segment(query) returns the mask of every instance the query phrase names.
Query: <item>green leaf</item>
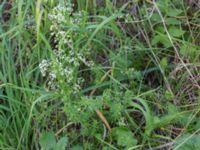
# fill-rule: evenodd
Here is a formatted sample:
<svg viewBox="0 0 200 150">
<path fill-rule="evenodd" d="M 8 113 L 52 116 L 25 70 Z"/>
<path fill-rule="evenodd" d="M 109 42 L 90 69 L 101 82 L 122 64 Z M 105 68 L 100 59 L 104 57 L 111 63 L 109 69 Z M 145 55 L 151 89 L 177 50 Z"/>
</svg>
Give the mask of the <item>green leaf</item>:
<svg viewBox="0 0 200 150">
<path fill-rule="evenodd" d="M 56 145 L 55 150 L 65 150 L 66 147 L 68 142 L 68 138 L 66 137 L 61 138 L 59 141 L 58 141 Z"/>
<path fill-rule="evenodd" d="M 167 36 L 163 35 L 157 35 L 153 37 L 152 42 L 151 40 L 152 45 L 161 44 L 165 45 L 163 46 L 167 48 L 168 48 L 172 46 L 172 45 Z"/>
<path fill-rule="evenodd" d="M 183 135 L 179 138 L 177 140 L 173 147 L 173 149 L 180 150 L 199 150 L 200 144 L 200 135 L 194 134 L 196 135 L 189 134 L 185 134 Z"/>
<path fill-rule="evenodd" d="M 156 31 L 163 34 L 165 33 L 165 30 L 163 26 L 159 26 L 155 28 Z"/>
<path fill-rule="evenodd" d="M 124 127 L 117 127 L 113 129 L 113 135 L 116 140 L 117 140 L 117 144 L 120 146 L 126 147 L 130 147 L 136 145 L 137 143 L 137 141 L 134 137 L 132 133 L 128 128 Z"/>
<path fill-rule="evenodd" d="M 50 132 L 45 132 L 47 133 L 42 133 L 41 138 L 40 136 L 40 141 L 39 142 L 41 147 L 46 150 L 53 149 L 56 145 L 56 139 L 54 135 L 54 133 Z"/>
<path fill-rule="evenodd" d="M 161 21 L 161 18 L 159 14 L 158 13 L 154 13 L 151 18 L 152 20 L 157 22 Z"/>
<path fill-rule="evenodd" d="M 167 103 L 167 106 L 168 114 L 171 115 L 178 113 L 177 107 L 173 104 L 171 103 Z M 168 91 L 164 92 L 167 93 L 168 93 Z"/>
<path fill-rule="evenodd" d="M 188 58 L 195 59 L 196 55 L 197 57 L 196 52 L 196 48 L 191 45 L 183 45 L 182 47 L 181 45 L 180 52 L 183 56 Z"/>
<path fill-rule="evenodd" d="M 165 20 L 166 24 L 171 25 L 178 25 L 182 22 L 181 21 L 175 18 L 168 18 Z"/>
<path fill-rule="evenodd" d="M 83 150 L 83 147 L 80 145 L 76 145 L 71 148 L 69 149 L 72 150 Z"/>
<path fill-rule="evenodd" d="M 164 94 L 164 95 L 167 100 L 172 100 L 174 97 L 173 93 L 169 92 L 171 91 L 166 90 Z"/>
<path fill-rule="evenodd" d="M 161 12 L 165 13 L 168 12 L 169 5 L 169 1 L 171 0 L 158 0 L 157 3 L 158 6 Z"/>
<path fill-rule="evenodd" d="M 188 112 L 186 113 L 183 114 L 185 115 L 180 115 L 176 120 L 179 124 L 184 126 L 184 125 L 188 123 L 188 120 L 189 122 L 192 116 L 192 114 Z"/>
<path fill-rule="evenodd" d="M 160 62 L 160 67 L 161 65 L 162 69 L 165 69 L 167 67 L 168 63 L 167 58 L 165 57 L 163 58 L 162 58 Z"/>
<path fill-rule="evenodd" d="M 172 27 L 169 28 L 169 32 L 171 36 L 176 37 L 180 37 L 186 32 L 181 29 L 177 27 L 172 26 Z"/>
<path fill-rule="evenodd" d="M 111 109 L 110 107 L 110 112 L 112 119 L 116 121 L 119 117 L 120 115 L 121 117 L 121 113 L 123 109 L 122 105 L 119 103 L 113 103 Z"/>
<path fill-rule="evenodd" d="M 194 126 L 194 129 L 198 130 L 199 128 L 200 130 L 200 118 L 197 118 L 196 123 Z"/>
<path fill-rule="evenodd" d="M 174 17 L 180 15 L 183 11 L 179 9 L 175 9 L 171 8 L 167 11 L 167 15 L 169 16 L 173 16 Z"/>
<path fill-rule="evenodd" d="M 107 146 L 105 146 L 105 148 L 104 146 L 102 150 L 113 150 L 113 149 Z"/>
</svg>

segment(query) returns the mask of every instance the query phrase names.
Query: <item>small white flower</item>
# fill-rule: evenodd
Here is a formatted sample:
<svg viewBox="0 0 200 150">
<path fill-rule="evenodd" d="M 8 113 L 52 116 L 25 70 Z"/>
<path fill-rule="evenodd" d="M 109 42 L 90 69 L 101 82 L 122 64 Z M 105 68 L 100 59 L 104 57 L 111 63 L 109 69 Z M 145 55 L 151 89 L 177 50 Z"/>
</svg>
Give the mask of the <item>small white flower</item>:
<svg viewBox="0 0 200 150">
<path fill-rule="evenodd" d="M 55 72 L 50 72 L 49 74 L 50 78 L 55 79 L 56 79 L 56 75 Z"/>
<path fill-rule="evenodd" d="M 39 65 L 40 70 L 42 74 L 42 76 L 46 76 L 48 70 L 49 64 L 47 60 L 42 60 L 42 61 Z"/>
</svg>

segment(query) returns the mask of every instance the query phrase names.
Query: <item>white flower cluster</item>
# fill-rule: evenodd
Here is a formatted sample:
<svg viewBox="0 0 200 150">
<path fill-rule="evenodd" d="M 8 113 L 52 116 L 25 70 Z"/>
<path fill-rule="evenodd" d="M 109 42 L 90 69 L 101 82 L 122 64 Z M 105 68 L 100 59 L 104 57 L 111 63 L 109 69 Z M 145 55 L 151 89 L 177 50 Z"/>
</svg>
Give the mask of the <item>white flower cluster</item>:
<svg viewBox="0 0 200 150">
<path fill-rule="evenodd" d="M 56 61 L 52 61 L 42 60 L 42 61 L 39 65 L 40 70 L 43 77 L 46 77 L 47 81 L 47 87 L 49 90 L 60 91 L 58 90 L 62 91 L 62 87 L 60 85 L 64 84 L 69 86 L 73 92 L 74 93 L 78 92 L 81 88 L 81 86 L 80 86 L 84 81 L 84 79 L 82 78 L 77 78 L 77 81 L 74 82 L 75 77 L 74 79 L 75 70 L 71 67 L 67 65 L 65 66 L 60 62 Z"/>
<path fill-rule="evenodd" d="M 49 66 L 49 64 L 47 60 L 41 60 L 43 61 L 39 64 L 39 68 L 43 77 L 47 75 L 48 70 Z"/>
<path fill-rule="evenodd" d="M 67 20 L 66 20 L 68 16 L 72 14 L 73 10 L 73 7 L 74 5 L 70 3 L 68 3 L 65 5 L 59 4 L 53 9 L 51 14 L 48 15 L 49 19 L 53 21 L 55 21 L 55 22 L 60 24 L 66 22 L 64 21 L 69 21 Z"/>
<path fill-rule="evenodd" d="M 68 86 L 68 90 L 70 88 L 71 93 L 75 93 L 79 91 L 81 89 L 81 85 L 84 81 L 84 79 L 78 76 L 78 70 L 82 64 L 83 64 L 88 67 L 92 67 L 94 65 L 93 61 L 87 59 L 87 55 L 88 56 L 90 52 L 88 50 L 87 54 L 85 51 L 80 50 L 74 46 L 75 40 L 76 40 L 75 35 L 80 34 L 75 30 L 71 28 L 69 28 L 73 26 L 78 27 L 81 22 L 83 17 L 80 16 L 85 15 L 81 12 L 73 12 L 73 4 L 69 3 L 65 5 L 60 5 L 60 4 L 54 8 L 52 12 L 48 15 L 50 20 L 52 24 L 50 28 L 51 34 L 54 38 L 54 42 L 58 44 L 56 46 L 55 44 L 55 49 L 53 51 L 53 57 L 51 61 L 44 60 L 40 63 L 39 67 L 43 76 L 44 76 L 48 79 L 47 87 L 52 90 L 59 90 L 64 93 L 63 89 L 62 84 Z"/>
</svg>

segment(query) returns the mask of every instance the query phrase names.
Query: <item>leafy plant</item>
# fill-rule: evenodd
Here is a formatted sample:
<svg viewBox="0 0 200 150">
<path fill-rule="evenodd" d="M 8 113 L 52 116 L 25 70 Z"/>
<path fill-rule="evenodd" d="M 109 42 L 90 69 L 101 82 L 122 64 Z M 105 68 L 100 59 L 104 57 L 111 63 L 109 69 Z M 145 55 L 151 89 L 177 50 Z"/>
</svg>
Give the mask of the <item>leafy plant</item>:
<svg viewBox="0 0 200 150">
<path fill-rule="evenodd" d="M 128 128 L 124 127 L 117 127 L 112 130 L 112 134 L 114 138 L 115 139 L 116 139 L 118 145 L 124 147 L 128 148 L 131 147 L 135 146 L 137 143 L 137 141 L 130 130 Z"/>
<path fill-rule="evenodd" d="M 40 146 L 45 150 L 65 150 L 67 146 L 68 142 L 68 138 L 67 137 L 63 137 L 57 141 L 56 142 L 56 138 L 55 135 L 51 132 L 44 132 L 46 133 L 42 133 L 40 139 Z"/>
<path fill-rule="evenodd" d="M 176 142 L 173 147 L 174 150 L 190 150 L 190 149 L 194 150 L 198 150 L 200 146 L 200 135 L 196 134 L 194 135 L 187 133 L 189 134 L 185 134 L 180 137 L 176 140 Z"/>
<path fill-rule="evenodd" d="M 199 47 L 200 36 L 199 19 L 200 13 L 198 3 L 193 0 L 188 1 L 168 0 L 146 0 L 142 1 L 136 0 L 50 0 L 15 0 L 0 0 L 0 149 L 61 150 L 67 149 L 71 150 L 94 149 L 100 150 L 125 149 L 199 149 L 199 137 L 198 133 L 200 125 L 199 120 L 199 58 L 200 54 Z M 55 131 L 51 132 L 40 133 L 41 131 Z"/>
</svg>

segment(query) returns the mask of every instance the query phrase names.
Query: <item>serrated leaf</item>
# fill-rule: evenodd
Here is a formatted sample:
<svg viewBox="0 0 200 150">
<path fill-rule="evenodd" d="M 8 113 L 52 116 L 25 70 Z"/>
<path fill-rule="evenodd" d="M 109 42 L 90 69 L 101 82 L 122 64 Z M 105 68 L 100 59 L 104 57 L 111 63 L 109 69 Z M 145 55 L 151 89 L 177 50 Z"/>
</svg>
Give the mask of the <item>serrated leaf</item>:
<svg viewBox="0 0 200 150">
<path fill-rule="evenodd" d="M 156 31 L 164 34 L 165 32 L 165 30 L 163 26 L 159 26 L 157 27 L 156 27 L 155 31 L 156 29 Z"/>
<path fill-rule="evenodd" d="M 40 136 L 40 141 L 39 142 L 41 147 L 46 150 L 53 149 L 56 145 L 56 139 L 53 133 L 51 132 L 45 132 L 47 133 L 42 133 L 41 138 Z"/>
<path fill-rule="evenodd" d="M 137 141 L 134 137 L 132 133 L 128 128 L 124 127 L 116 127 L 118 128 L 114 128 L 113 131 L 113 135 L 116 140 L 117 140 L 117 144 L 120 146 L 127 147 L 133 146 L 137 144 Z"/>
<path fill-rule="evenodd" d="M 56 145 L 55 150 L 65 150 L 67 145 L 68 141 L 67 137 L 64 137 L 62 138 L 58 141 Z"/>
<path fill-rule="evenodd" d="M 193 59 L 196 57 L 196 48 L 192 46 L 188 45 L 183 45 L 182 47 L 181 45 L 180 52 L 184 57 L 187 57 Z"/>
<path fill-rule="evenodd" d="M 121 117 L 121 113 L 123 108 L 121 104 L 119 103 L 114 103 L 110 109 L 111 116 L 113 120 L 117 120 L 119 117 L 120 115 Z"/>
<path fill-rule="evenodd" d="M 170 35 L 174 37 L 180 37 L 186 32 L 181 29 L 177 27 L 170 27 L 169 30 Z"/>
<path fill-rule="evenodd" d="M 157 3 L 158 6 L 161 12 L 165 13 L 168 12 L 169 2 L 169 0 L 158 0 Z"/>
<path fill-rule="evenodd" d="M 165 48 L 166 47 L 167 48 L 172 46 L 172 45 L 167 36 L 161 35 L 157 35 L 153 37 L 152 42 L 151 40 L 152 45 L 161 44 L 163 44 Z"/>
</svg>

